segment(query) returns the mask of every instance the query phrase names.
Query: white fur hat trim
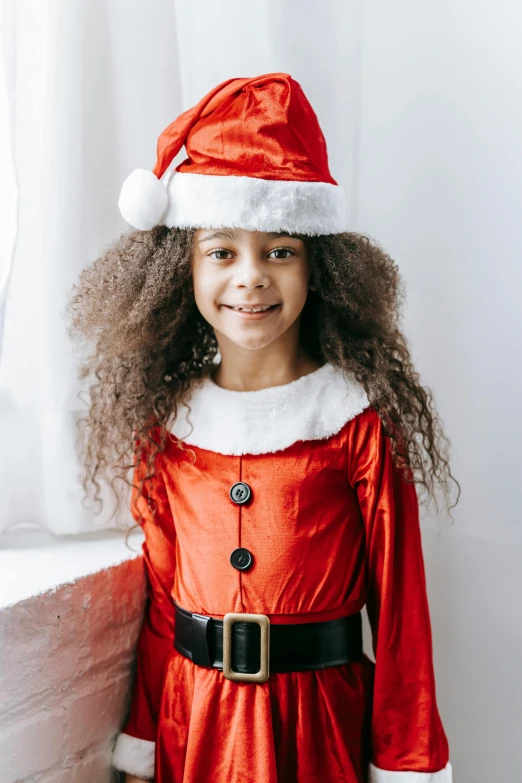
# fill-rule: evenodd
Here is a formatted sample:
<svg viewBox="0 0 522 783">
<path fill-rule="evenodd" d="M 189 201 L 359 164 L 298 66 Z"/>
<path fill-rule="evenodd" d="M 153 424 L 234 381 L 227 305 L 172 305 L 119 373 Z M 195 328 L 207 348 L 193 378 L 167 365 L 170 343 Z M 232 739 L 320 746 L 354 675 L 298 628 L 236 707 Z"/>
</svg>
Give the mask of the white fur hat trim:
<svg viewBox="0 0 522 783">
<path fill-rule="evenodd" d="M 236 228 L 253 231 L 302 233 L 308 235 L 340 233 L 348 230 L 344 188 L 329 183 L 287 180 L 269 180 L 245 176 L 192 174 L 169 171 L 159 181 L 151 171 L 138 169 L 130 174 L 122 187 L 119 203 L 121 213 L 129 224 L 141 230 L 148 230 L 159 224 L 183 228 Z"/>
</svg>

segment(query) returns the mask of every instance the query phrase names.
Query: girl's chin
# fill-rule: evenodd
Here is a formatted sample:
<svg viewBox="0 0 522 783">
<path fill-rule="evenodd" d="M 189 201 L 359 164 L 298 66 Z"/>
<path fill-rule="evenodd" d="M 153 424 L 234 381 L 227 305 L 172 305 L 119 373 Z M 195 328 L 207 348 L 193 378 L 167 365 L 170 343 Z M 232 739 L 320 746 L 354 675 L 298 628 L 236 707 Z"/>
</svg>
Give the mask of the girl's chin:
<svg viewBox="0 0 522 783">
<path fill-rule="evenodd" d="M 258 350 L 264 348 L 275 340 L 276 340 L 280 333 L 272 335 L 265 334 L 261 335 L 252 335 L 239 334 L 229 331 L 223 331 L 222 334 L 232 343 L 243 349 L 252 350 Z"/>
</svg>

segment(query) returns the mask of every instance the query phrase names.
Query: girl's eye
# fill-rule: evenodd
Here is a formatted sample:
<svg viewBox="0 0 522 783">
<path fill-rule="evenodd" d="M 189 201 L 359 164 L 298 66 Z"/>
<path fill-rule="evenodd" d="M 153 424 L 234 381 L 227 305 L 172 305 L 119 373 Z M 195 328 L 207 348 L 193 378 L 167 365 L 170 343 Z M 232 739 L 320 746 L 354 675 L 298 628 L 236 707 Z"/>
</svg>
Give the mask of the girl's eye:
<svg viewBox="0 0 522 783">
<path fill-rule="evenodd" d="M 294 254 L 293 250 L 289 248 L 277 248 L 273 250 L 271 250 L 269 255 L 272 253 L 283 253 L 290 254 L 282 256 L 278 255 L 276 258 L 281 260 L 290 257 L 288 256 Z"/>
<path fill-rule="evenodd" d="M 227 260 L 222 256 L 215 256 L 216 252 L 218 254 L 232 255 L 229 251 L 223 250 L 216 250 L 209 253 L 209 256 L 214 257 L 218 260 Z"/>
</svg>

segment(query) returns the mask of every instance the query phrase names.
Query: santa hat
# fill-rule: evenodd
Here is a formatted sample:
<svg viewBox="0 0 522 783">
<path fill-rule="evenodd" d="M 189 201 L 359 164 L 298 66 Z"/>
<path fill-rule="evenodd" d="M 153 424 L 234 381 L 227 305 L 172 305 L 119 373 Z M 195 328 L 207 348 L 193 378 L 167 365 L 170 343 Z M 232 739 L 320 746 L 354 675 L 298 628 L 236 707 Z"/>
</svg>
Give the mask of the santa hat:
<svg viewBox="0 0 522 783">
<path fill-rule="evenodd" d="M 344 192 L 329 172 L 326 143 L 317 118 L 300 85 L 287 73 L 272 73 L 252 78 L 234 78 L 221 83 L 202 98 L 197 105 L 183 113 L 160 134 L 157 146 L 157 161 L 153 171 L 138 169 L 132 172 L 122 186 L 119 201 L 120 212 L 131 226 L 147 231 L 155 226 L 206 228 L 240 228 L 251 231 L 292 232 L 310 235 L 339 233 L 347 230 Z M 184 144 L 188 157 L 174 169 L 173 160 Z"/>
</svg>

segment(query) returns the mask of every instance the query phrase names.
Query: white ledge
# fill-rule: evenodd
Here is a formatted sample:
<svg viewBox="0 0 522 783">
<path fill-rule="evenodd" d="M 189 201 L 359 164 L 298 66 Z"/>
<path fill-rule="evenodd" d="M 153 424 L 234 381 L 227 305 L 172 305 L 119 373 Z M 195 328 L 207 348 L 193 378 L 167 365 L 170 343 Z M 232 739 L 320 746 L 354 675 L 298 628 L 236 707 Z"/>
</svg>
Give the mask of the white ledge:
<svg viewBox="0 0 522 783">
<path fill-rule="evenodd" d="M 126 546 L 124 532 L 109 530 L 75 536 L 59 537 L 28 529 L 0 536 L 0 616 L 2 665 L 0 669 L 0 745 L 2 756 L 2 783 L 28 783 L 32 781 L 109 780 L 112 744 L 124 721 L 131 683 L 132 663 L 146 598 L 145 576 L 141 554 L 142 532 L 138 529 L 129 538 L 130 547 Z"/>
<path fill-rule="evenodd" d="M 51 591 L 64 584 L 71 584 L 88 575 L 93 574 L 141 555 L 142 531 L 136 528 L 125 543 L 125 533 L 115 530 L 66 536 L 56 536 L 31 528 L 0 534 L 0 608 L 11 606 L 30 597 Z"/>
</svg>

